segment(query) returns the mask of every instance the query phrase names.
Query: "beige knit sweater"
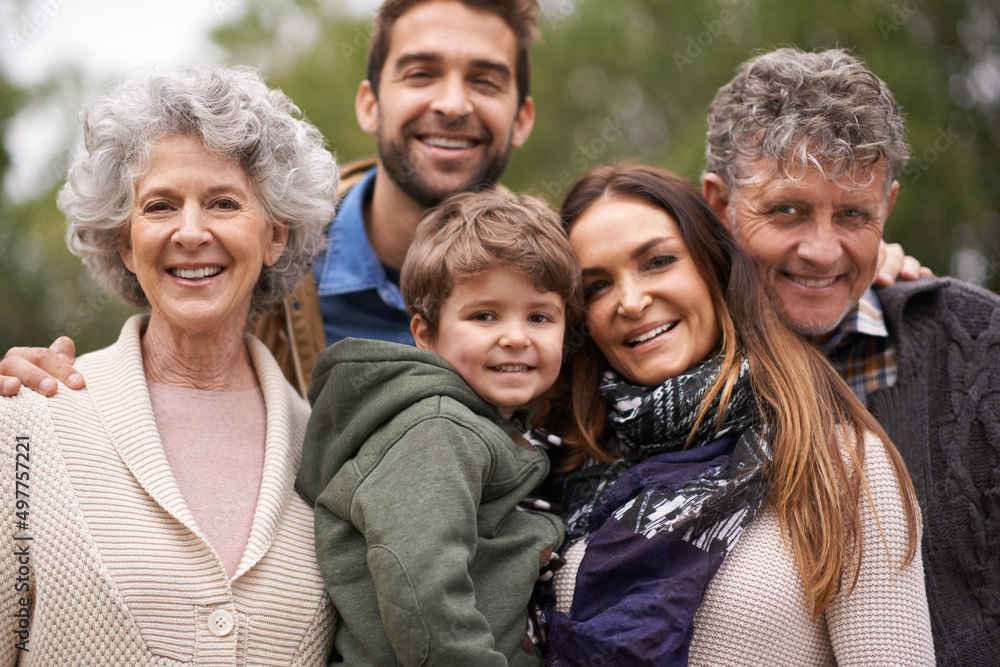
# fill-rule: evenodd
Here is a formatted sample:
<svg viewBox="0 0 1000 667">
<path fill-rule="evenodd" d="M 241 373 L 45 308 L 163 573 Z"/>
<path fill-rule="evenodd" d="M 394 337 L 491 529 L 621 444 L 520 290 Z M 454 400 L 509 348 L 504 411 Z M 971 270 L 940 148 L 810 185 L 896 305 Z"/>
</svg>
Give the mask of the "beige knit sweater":
<svg viewBox="0 0 1000 667">
<path fill-rule="evenodd" d="M 235 576 L 229 580 L 219 558 L 202 535 L 179 492 L 160 443 L 143 372 L 139 338 L 146 317 L 136 316 L 127 321 L 117 344 L 78 359 L 77 367 L 87 379 L 87 389 L 75 392 L 62 386 L 51 400 L 24 389 L 17 398 L 0 397 L 0 526 L 1 664 L 94 666 L 127 665 L 322 665 L 331 645 L 334 618 L 315 559 L 311 508 L 292 490 L 309 408 L 286 381 L 267 349 L 254 338 L 247 344 L 261 384 L 267 417 L 263 479 L 249 540 Z"/>
<path fill-rule="evenodd" d="M 906 525 L 893 471 L 881 443 L 870 435 L 866 440 L 865 471 L 886 541 L 884 545 L 869 502 L 862 502 L 863 558 L 856 588 L 850 596 L 838 598 L 814 621 L 791 549 L 782 539 L 776 512 L 766 507 L 754 518 L 709 585 L 696 615 L 689 663 L 692 667 L 703 666 L 819 667 L 835 665 L 904 666 L 934 665 L 934 654 L 920 549 L 914 561 L 900 572 L 898 566 L 906 549 Z M 569 612 L 576 572 L 586 547 L 581 541 L 566 550 L 567 565 L 556 574 L 557 610 Z"/>
</svg>

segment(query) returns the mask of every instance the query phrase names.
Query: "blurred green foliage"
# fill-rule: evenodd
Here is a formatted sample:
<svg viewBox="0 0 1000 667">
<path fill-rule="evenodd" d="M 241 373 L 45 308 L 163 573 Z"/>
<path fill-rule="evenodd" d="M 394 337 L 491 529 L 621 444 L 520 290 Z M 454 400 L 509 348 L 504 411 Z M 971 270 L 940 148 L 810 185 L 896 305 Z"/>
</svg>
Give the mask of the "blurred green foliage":
<svg viewBox="0 0 1000 667">
<path fill-rule="evenodd" d="M 717 88 L 728 81 L 741 61 L 760 51 L 793 44 L 805 49 L 838 46 L 854 49 L 889 86 L 907 115 L 913 158 L 900 179 L 902 190 L 884 234 L 941 275 L 950 273 L 955 250 L 974 248 L 971 274 L 996 291 L 1000 286 L 1000 36 L 997 5 L 989 0 L 848 0 L 838 3 L 789 3 L 776 0 L 705 0 L 696 4 L 655 0 L 543 0 L 540 21 L 543 39 L 534 49 L 532 91 L 537 111 L 536 129 L 526 145 L 514 152 L 504 182 L 513 189 L 531 192 L 558 206 L 568 184 L 590 166 L 614 160 L 635 158 L 670 168 L 697 182 L 703 164 L 705 111 Z M 371 19 L 351 17 L 337 0 L 251 0 L 245 5 L 227 0 L 218 6 L 232 13 L 213 37 L 228 52 L 227 62 L 261 66 L 271 85 L 284 89 L 323 132 L 342 161 L 373 154 L 375 141 L 357 128 L 352 101 L 363 76 Z M 65 331 L 68 322 L 80 325 L 79 348 L 84 351 L 114 339 L 125 311 L 110 307 L 84 325 L 87 298 L 101 298 L 101 290 L 86 286 L 75 259 L 57 255 L 51 241 L 62 234 L 62 225 L 48 192 L 37 202 L 3 210 L 5 241 L 0 241 L 0 314 L 0 349 L 15 344 L 48 344 L 52 332 Z M 18 108 L 20 98 L 3 90 L 0 123 Z"/>
</svg>

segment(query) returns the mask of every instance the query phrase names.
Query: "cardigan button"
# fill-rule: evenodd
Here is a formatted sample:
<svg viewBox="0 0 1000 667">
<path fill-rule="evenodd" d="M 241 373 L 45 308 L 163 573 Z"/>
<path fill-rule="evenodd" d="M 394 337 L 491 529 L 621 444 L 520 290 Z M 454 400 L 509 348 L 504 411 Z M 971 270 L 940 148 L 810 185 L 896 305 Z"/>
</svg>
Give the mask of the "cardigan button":
<svg viewBox="0 0 1000 667">
<path fill-rule="evenodd" d="M 213 612 L 208 618 L 208 629 L 216 636 L 224 636 L 229 634 L 232 630 L 234 626 L 234 620 L 232 614 L 222 608 Z"/>
</svg>

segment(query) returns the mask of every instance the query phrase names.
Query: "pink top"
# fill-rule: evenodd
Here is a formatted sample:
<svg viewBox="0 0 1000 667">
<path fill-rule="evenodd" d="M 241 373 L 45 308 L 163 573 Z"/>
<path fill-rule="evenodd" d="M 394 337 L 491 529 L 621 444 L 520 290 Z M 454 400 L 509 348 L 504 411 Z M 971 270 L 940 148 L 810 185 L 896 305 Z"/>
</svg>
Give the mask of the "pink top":
<svg viewBox="0 0 1000 667">
<path fill-rule="evenodd" d="M 180 492 L 203 535 L 219 556 L 229 577 L 233 577 L 242 558 L 250 534 L 263 472 L 266 426 L 266 416 L 263 394 L 259 388 L 242 391 L 206 391 L 153 383 L 148 383 L 155 419 L 165 453 Z"/>
</svg>

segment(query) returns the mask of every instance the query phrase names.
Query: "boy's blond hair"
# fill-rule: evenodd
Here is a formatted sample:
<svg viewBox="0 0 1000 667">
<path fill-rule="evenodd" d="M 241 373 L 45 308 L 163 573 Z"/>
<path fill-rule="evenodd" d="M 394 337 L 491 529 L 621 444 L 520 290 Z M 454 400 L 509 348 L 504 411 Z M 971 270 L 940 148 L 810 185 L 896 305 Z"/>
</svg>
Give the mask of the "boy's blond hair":
<svg viewBox="0 0 1000 667">
<path fill-rule="evenodd" d="M 436 334 L 441 307 L 458 282 L 497 267 L 504 267 L 528 277 L 539 291 L 559 294 L 566 302 L 567 327 L 575 322 L 582 312 L 581 270 L 557 215 L 543 202 L 532 197 L 490 190 L 476 193 L 463 193 L 452 196 L 427 213 L 421 221 L 401 271 L 401 291 L 410 317 L 418 315 L 425 321 L 432 336 Z"/>
</svg>

